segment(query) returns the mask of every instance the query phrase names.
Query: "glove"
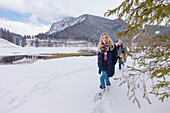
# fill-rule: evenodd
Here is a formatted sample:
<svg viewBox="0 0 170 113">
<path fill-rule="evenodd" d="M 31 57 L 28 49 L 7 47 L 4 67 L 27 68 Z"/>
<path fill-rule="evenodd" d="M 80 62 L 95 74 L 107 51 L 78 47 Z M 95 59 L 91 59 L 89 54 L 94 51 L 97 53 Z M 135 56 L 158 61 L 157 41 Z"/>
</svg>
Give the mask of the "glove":
<svg viewBox="0 0 170 113">
<path fill-rule="evenodd" d="M 123 58 L 119 57 L 119 63 L 123 60 L 121 59 Z"/>
</svg>

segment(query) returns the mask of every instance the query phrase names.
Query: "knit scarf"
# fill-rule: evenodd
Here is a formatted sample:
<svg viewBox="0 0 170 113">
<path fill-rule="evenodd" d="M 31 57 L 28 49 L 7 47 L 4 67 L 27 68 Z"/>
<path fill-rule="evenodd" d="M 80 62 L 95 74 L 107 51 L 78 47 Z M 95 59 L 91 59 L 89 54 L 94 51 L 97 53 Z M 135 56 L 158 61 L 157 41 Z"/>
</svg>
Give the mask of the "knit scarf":
<svg viewBox="0 0 170 113">
<path fill-rule="evenodd" d="M 100 49 L 101 49 L 101 51 L 104 55 L 104 61 L 107 61 L 107 50 L 108 44 L 103 45 L 105 44 L 103 44 Z"/>
</svg>

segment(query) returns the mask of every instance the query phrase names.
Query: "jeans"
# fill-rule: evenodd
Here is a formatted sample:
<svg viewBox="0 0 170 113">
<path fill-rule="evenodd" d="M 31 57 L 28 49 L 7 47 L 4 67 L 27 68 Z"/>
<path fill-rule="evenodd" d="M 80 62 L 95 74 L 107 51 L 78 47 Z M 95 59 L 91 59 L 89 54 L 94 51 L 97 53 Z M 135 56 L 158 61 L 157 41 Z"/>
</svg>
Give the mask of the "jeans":
<svg viewBox="0 0 170 113">
<path fill-rule="evenodd" d="M 105 88 L 105 83 L 106 81 L 106 85 L 110 85 L 111 84 L 108 77 L 107 78 L 107 74 L 106 71 L 102 71 L 102 74 L 100 78 L 100 83 L 101 83 L 100 87 Z"/>
</svg>

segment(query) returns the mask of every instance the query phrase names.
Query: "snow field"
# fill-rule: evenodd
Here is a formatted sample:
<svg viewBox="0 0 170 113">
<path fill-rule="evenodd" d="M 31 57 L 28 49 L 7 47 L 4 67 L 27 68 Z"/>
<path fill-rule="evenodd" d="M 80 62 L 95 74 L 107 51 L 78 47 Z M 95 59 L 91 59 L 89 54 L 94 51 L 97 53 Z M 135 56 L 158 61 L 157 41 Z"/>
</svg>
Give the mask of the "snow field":
<svg viewBox="0 0 170 113">
<path fill-rule="evenodd" d="M 115 75 L 111 80 L 112 84 L 111 88 L 109 92 L 105 93 L 104 97 L 99 101 L 95 103 L 93 102 L 93 98 L 95 94 L 99 91 L 99 83 L 100 75 L 96 72 L 98 72 L 97 63 L 97 55 L 92 57 L 72 57 L 56 59 L 46 60 L 40 60 L 34 63 L 30 64 L 8 65 L 0 65 L 0 113 L 57 113 L 119 113 L 124 113 L 128 112 L 133 113 L 169 113 L 170 108 L 169 107 L 170 103 L 166 102 L 162 103 L 155 97 L 151 97 L 152 105 L 148 104 L 146 100 L 140 98 L 141 105 L 141 109 L 138 108 L 137 103 L 133 104 L 132 100 L 128 100 L 127 94 L 127 86 L 123 85 L 119 87 L 120 82 L 113 79 L 115 77 L 120 77 L 122 73 L 122 70 L 118 70 L 118 63 L 116 66 L 116 71 Z M 128 59 L 129 63 L 133 61 Z"/>
</svg>

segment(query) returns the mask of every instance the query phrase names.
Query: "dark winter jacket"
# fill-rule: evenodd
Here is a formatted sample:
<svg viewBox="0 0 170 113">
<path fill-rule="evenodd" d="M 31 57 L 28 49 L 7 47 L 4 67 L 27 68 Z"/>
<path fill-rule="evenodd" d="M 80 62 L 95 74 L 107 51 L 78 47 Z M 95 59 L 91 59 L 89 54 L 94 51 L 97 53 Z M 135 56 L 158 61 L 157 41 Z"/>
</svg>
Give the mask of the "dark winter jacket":
<svg viewBox="0 0 170 113">
<path fill-rule="evenodd" d="M 114 75 L 115 71 L 115 65 L 117 61 L 118 56 L 117 58 L 118 52 L 117 47 L 118 46 L 114 45 L 114 49 L 113 50 L 109 50 L 107 54 L 107 69 L 106 70 L 108 77 L 112 77 Z M 98 61 L 99 73 L 100 75 L 102 70 L 103 72 L 103 67 L 104 59 L 103 61 L 104 57 L 103 59 L 103 54 L 99 52 L 98 55 Z"/>
<path fill-rule="evenodd" d="M 122 52 L 124 54 L 126 50 L 126 47 L 123 43 L 122 46 L 117 45 L 118 50 L 118 54 L 119 56 Z"/>
</svg>

